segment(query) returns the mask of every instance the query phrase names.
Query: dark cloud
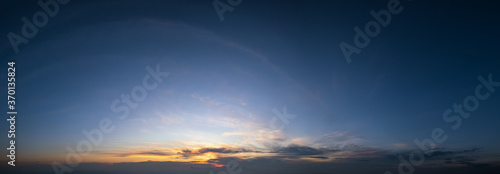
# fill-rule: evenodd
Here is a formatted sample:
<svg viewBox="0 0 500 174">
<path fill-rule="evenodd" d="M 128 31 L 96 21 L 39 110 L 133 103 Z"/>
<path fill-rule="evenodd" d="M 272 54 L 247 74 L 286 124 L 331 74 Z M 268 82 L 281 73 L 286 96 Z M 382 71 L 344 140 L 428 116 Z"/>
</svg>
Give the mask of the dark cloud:
<svg viewBox="0 0 500 174">
<path fill-rule="evenodd" d="M 491 167 L 492 164 L 484 163 L 478 163 L 476 162 L 478 157 L 474 154 L 480 150 L 479 148 L 472 148 L 474 149 L 469 149 L 458 151 L 440 151 L 436 154 L 439 156 L 447 156 L 443 159 L 445 164 L 460 164 L 475 168 L 482 168 Z M 434 153 L 431 157 L 435 157 Z"/>
<path fill-rule="evenodd" d="M 301 146 L 292 144 L 286 147 L 282 147 L 278 148 L 273 152 L 277 153 L 281 153 L 290 155 L 297 155 L 301 156 L 306 155 L 321 155 L 326 154 L 330 152 L 335 152 L 335 150 L 322 149 L 318 149 L 306 146 Z"/>
<path fill-rule="evenodd" d="M 458 150 L 447 150 L 443 148 L 435 148 L 430 155 L 425 155 L 425 159 L 423 167 L 439 167 L 444 168 L 448 167 L 452 165 L 464 166 L 470 168 L 489 168 L 496 167 L 492 164 L 486 163 L 478 163 L 477 161 L 481 156 L 477 155 L 481 148 L 473 148 Z M 385 155 L 387 159 L 389 159 L 392 161 L 398 161 L 398 156 L 401 155 L 405 158 L 409 156 L 412 151 L 405 151 L 400 153 L 394 154 L 393 153 Z M 418 148 L 416 151 L 420 151 Z"/>
<path fill-rule="evenodd" d="M 303 146 L 294 144 L 292 144 L 285 147 L 274 147 L 274 150 L 271 152 L 281 154 L 273 158 L 302 158 L 306 157 L 306 158 L 327 159 L 331 159 L 327 156 L 333 153 L 344 151 L 343 150 L 331 148 L 316 148 L 307 146 Z"/>
<path fill-rule="evenodd" d="M 177 152 L 177 154 L 181 154 L 182 156 L 186 158 L 190 156 L 191 156 L 192 151 L 188 149 L 184 149 L 180 152 Z"/>
<path fill-rule="evenodd" d="M 475 167 L 486 166 L 481 164 L 476 164 L 475 161 L 477 161 L 476 153 L 481 149 L 479 148 L 473 148 L 461 150 L 447 150 L 440 148 L 434 150 L 431 155 L 426 158 L 429 160 L 434 160 L 438 161 L 442 160 L 445 164 L 461 164 L 466 165 L 471 167 Z"/>
<path fill-rule="evenodd" d="M 243 149 L 232 149 L 223 147 L 221 148 L 203 148 L 199 150 L 198 151 L 198 152 L 203 154 L 204 153 L 210 152 L 219 153 L 233 153 L 250 152 L 254 152 L 254 151 Z"/>
<path fill-rule="evenodd" d="M 429 157 L 432 158 L 441 157 L 445 156 L 446 157 L 456 155 L 470 153 L 474 153 L 479 151 L 481 149 L 477 148 L 474 148 L 462 150 L 450 151 L 452 150 L 445 150 L 441 148 L 437 149 L 435 149 Z"/>
<path fill-rule="evenodd" d="M 329 159 L 329 157 L 321 156 L 314 156 L 310 158 L 324 159 Z"/>
<path fill-rule="evenodd" d="M 118 154 L 114 156 L 121 157 L 126 157 L 134 155 L 147 155 L 164 156 L 170 156 L 175 154 L 165 152 L 158 150 L 149 150 L 147 151 L 142 151 L 135 153 L 128 153 Z"/>
</svg>

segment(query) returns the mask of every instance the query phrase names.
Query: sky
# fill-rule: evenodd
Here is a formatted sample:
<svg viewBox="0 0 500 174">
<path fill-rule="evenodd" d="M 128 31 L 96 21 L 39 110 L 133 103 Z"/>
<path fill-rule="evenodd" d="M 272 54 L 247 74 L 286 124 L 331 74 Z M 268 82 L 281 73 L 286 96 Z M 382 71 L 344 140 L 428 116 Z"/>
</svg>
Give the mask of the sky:
<svg viewBox="0 0 500 174">
<path fill-rule="evenodd" d="M 494 173 L 500 171 L 500 107 L 500 54 L 497 50 L 499 34 L 499 12 L 491 2 L 393 0 L 361 1 L 251 1 L 247 0 L 149 1 L 82 1 L 43 0 L 39 1 L 1 1 L 0 9 L 1 28 L 0 55 L 3 62 L 16 61 L 16 166 L 9 165 L 8 150 L 3 150 L 1 170 L 10 173 L 215 173 L 220 174 L 261 173 L 265 174 L 298 173 L 318 174 L 335 173 Z M 11 139 L 4 135 L 0 139 L 1 146 L 7 148 Z M 23 43 L 12 41 L 13 34 L 26 39 Z M 10 123 L 4 120 L 1 124 L 5 134 L 9 129 Z M 35 26 L 36 32 L 30 29 L 22 17 Z M 7 84 L 7 73 L 0 80 Z M 5 84 L 1 91 L 8 91 Z"/>
</svg>

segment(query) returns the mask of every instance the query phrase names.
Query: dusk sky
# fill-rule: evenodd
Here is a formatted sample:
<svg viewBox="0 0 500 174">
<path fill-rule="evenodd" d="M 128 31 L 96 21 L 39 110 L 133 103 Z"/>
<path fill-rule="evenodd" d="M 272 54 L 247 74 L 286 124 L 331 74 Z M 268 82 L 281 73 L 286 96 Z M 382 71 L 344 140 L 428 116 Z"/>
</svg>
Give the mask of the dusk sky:
<svg viewBox="0 0 500 174">
<path fill-rule="evenodd" d="M 6 70 L 10 61 L 16 62 L 16 81 L 15 166 L 9 165 L 9 150 L 3 150 L 1 173 L 144 173 L 193 174 L 293 174 L 374 173 L 378 174 L 431 173 L 500 173 L 500 43 L 500 11 L 493 1 L 420 1 L 416 0 L 334 1 L 176 0 L 124 1 L 42 0 L 37 1 L 2 1 L 0 7 L 1 29 L 0 56 Z M 10 139 L 7 135 L 10 124 L 5 115 L 2 127 L 1 147 L 8 148 Z M 7 98 L 7 72 L 0 77 L 3 84 L 1 98 Z M 4 113 L 10 111 L 5 104 Z"/>
</svg>

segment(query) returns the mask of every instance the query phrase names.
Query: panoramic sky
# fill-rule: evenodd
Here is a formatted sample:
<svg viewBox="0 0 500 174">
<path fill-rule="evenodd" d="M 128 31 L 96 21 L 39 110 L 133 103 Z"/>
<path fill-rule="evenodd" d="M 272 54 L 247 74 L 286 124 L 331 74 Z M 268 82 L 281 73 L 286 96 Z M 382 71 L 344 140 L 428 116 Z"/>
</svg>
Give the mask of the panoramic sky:
<svg viewBox="0 0 500 174">
<path fill-rule="evenodd" d="M 0 56 L 6 70 L 8 61 L 16 61 L 16 166 L 9 165 L 9 150 L 3 150 L 1 170 L 10 173 L 133 173 L 237 174 L 252 173 L 272 174 L 381 173 L 494 173 L 500 171 L 500 91 L 499 12 L 496 6 L 487 1 L 419 1 L 415 0 L 339 1 L 254 1 L 247 0 L 149 1 L 85 1 L 42 0 L 38 1 L 2 1 L 0 7 L 1 29 Z M 1 124 L 5 135 L 0 138 L 1 147 L 8 148 L 10 139 L 7 135 L 10 123 L 4 120 Z M 7 98 L 7 85 L 2 85 L 2 98 Z M 7 83 L 7 74 L 0 76 L 2 83 Z"/>
</svg>

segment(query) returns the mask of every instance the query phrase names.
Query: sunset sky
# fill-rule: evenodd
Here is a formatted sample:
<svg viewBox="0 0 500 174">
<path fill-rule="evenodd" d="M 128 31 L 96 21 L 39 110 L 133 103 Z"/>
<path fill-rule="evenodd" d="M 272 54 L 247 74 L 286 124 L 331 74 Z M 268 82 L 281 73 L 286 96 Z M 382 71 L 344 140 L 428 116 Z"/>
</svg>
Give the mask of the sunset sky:
<svg viewBox="0 0 500 174">
<path fill-rule="evenodd" d="M 386 9 L 388 1 L 256 1 L 244 0 L 231 11 L 226 11 L 221 22 L 211 0 L 191 1 L 74 1 L 58 5 L 59 9 L 27 44 L 21 44 L 16 54 L 7 36 L 0 43 L 1 62 L 16 61 L 16 105 L 19 114 L 16 121 L 16 167 L 7 165 L 6 149 L 3 153 L 1 169 L 8 172 L 53 173 L 54 161 L 68 167 L 68 147 L 77 151 L 79 142 L 89 140 L 82 131 L 98 130 L 104 120 L 111 120 L 112 131 L 103 134 L 102 142 L 80 156 L 82 160 L 72 169 L 74 173 L 204 173 L 226 171 L 229 161 L 237 161 L 242 173 L 317 173 L 397 173 L 402 157 L 407 161 L 413 152 L 423 152 L 416 141 L 432 140 L 436 129 L 444 130 L 445 142 L 428 144 L 434 147 L 431 155 L 427 155 L 420 165 L 414 167 L 415 173 L 493 173 L 500 169 L 500 93 L 499 12 L 496 6 L 484 1 L 465 2 L 449 1 L 400 1 L 401 13 L 392 15 L 390 23 L 379 32 L 359 54 L 354 53 L 349 64 L 339 46 L 343 41 L 354 46 L 355 26 L 364 29 L 367 22 L 376 20 L 369 13 Z M 23 15 L 31 20 L 34 13 L 43 9 L 34 1 L 5 1 L 0 4 L 1 34 L 5 36 L 10 32 L 22 35 Z M 484 99 L 478 99 L 478 105 L 466 119 L 453 105 L 471 105 L 468 96 L 489 95 Z M 149 76 L 147 84 L 158 84 L 152 89 L 147 89 L 142 101 L 134 101 L 131 92 L 143 89 L 145 76 Z M 169 73 L 159 79 L 152 76 L 151 71 Z M 4 135 L 0 140 L 2 147 L 8 147 L 8 138 Z M 10 122 L 2 121 L 2 130 L 7 131 Z M 128 95 L 135 108 L 123 101 Z M 6 84 L 7 76 L 3 75 L 0 79 Z M 447 110 L 455 112 L 443 117 Z M 1 90 L 8 91 L 4 84 Z"/>
</svg>

